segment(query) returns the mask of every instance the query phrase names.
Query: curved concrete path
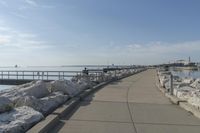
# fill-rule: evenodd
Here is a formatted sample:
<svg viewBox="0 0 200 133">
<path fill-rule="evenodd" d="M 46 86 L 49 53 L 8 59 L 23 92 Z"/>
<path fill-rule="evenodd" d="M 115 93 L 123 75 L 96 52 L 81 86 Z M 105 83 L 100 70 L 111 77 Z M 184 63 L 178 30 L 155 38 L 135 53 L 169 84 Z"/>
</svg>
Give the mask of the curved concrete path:
<svg viewBox="0 0 200 133">
<path fill-rule="evenodd" d="M 54 129 L 52 133 L 58 132 L 63 133 L 200 133 L 200 120 L 181 108 L 176 105 L 171 104 L 167 98 L 156 88 L 155 81 L 155 70 L 148 70 L 143 72 L 110 84 L 100 90 L 99 91 L 83 100 L 77 108 L 69 115 L 62 119 Z"/>
</svg>

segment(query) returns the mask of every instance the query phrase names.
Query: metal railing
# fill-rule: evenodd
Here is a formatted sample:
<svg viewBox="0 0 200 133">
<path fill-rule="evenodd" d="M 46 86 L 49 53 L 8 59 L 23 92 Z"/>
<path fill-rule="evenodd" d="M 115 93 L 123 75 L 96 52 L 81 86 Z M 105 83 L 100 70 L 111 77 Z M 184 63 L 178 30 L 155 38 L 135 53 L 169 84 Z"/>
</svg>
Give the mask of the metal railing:
<svg viewBox="0 0 200 133">
<path fill-rule="evenodd" d="M 0 71 L 0 80 L 12 79 L 19 80 L 54 80 L 63 79 L 67 79 L 78 76 L 82 77 L 83 76 L 87 76 L 83 74 L 82 71 Z M 88 76 L 96 80 L 103 72 L 99 71 L 98 72 L 94 71 L 88 73 Z"/>
<path fill-rule="evenodd" d="M 86 69 L 82 71 L 12 71 L 14 70 L 10 71 L 4 70 L 0 71 L 0 81 L 11 81 L 9 80 L 18 81 L 25 81 L 41 80 L 50 81 L 55 80 L 66 79 L 68 80 L 73 78 L 74 76 L 74 80 L 77 80 L 83 78 L 87 78 L 91 81 L 101 82 L 103 81 L 110 80 L 110 79 L 123 77 L 124 72 L 128 70 L 129 71 L 139 70 L 141 68 L 129 68 L 113 69 L 109 69 L 105 68 L 107 69 Z"/>
</svg>

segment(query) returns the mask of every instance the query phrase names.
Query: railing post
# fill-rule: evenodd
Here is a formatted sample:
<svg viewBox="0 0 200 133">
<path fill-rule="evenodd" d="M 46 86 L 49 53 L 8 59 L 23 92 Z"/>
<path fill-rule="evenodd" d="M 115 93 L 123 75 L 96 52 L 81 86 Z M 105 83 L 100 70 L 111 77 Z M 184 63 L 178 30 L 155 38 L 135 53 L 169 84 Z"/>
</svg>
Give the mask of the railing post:
<svg viewBox="0 0 200 133">
<path fill-rule="evenodd" d="M 10 72 L 8 70 L 8 79 L 10 79 Z"/>
<path fill-rule="evenodd" d="M 173 76 L 174 75 L 170 74 L 170 95 L 173 95 Z"/>
<path fill-rule="evenodd" d="M 44 78 L 44 72 L 42 72 L 42 81 Z"/>
<path fill-rule="evenodd" d="M 17 74 L 17 81 L 18 79 L 18 71 L 16 72 Z"/>
<path fill-rule="evenodd" d="M 98 81 L 98 73 L 96 71 L 96 79 L 94 80 Z"/>
<path fill-rule="evenodd" d="M 33 81 L 34 79 L 34 70 L 33 72 Z"/>
<path fill-rule="evenodd" d="M 24 71 L 22 72 L 23 74 L 22 73 L 23 76 L 23 81 L 24 79 Z"/>
<path fill-rule="evenodd" d="M 3 78 L 3 72 L 2 70 L 1 74 L 2 80 Z"/>
</svg>

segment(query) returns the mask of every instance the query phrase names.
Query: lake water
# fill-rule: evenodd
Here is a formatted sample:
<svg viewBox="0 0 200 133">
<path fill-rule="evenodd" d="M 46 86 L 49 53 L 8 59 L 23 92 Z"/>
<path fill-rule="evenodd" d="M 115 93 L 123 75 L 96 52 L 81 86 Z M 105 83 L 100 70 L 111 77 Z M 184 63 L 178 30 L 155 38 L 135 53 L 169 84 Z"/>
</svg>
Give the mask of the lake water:
<svg viewBox="0 0 200 133">
<path fill-rule="evenodd" d="M 66 67 L 62 66 L 64 67 L 56 66 L 51 66 L 41 67 L 37 66 L 33 67 L 34 66 L 30 67 L 16 67 L 18 68 L 12 67 L 0 67 L 0 70 L 11 70 L 18 71 L 16 70 L 21 71 L 21 70 L 28 71 L 81 71 L 86 67 L 88 68 L 86 69 L 101 69 L 105 67 L 105 66 L 64 66 Z M 3 90 L 11 87 L 13 86 L 8 85 L 10 86 L 6 85 L 0 85 L 0 90 Z"/>
<path fill-rule="evenodd" d="M 176 75 L 183 78 L 186 77 L 191 77 L 197 79 L 195 78 L 200 78 L 200 71 L 198 70 L 185 70 L 179 71 L 175 70 L 177 71 L 173 70 L 172 69 L 172 74 L 175 75 Z"/>
</svg>

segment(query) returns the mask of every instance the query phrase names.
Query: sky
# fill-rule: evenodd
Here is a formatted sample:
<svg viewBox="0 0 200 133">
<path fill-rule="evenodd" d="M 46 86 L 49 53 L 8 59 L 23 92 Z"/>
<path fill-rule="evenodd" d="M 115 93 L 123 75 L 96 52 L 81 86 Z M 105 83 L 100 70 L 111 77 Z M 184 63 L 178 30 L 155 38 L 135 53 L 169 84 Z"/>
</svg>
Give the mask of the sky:
<svg viewBox="0 0 200 133">
<path fill-rule="evenodd" d="M 29 66 L 34 65 L 41 66 L 54 65 L 52 66 L 67 65 L 84 65 L 88 64 L 93 65 L 109 64 L 124 65 L 137 64 L 144 65 L 165 63 L 179 59 L 186 59 L 190 56 L 193 61 L 200 62 L 200 0 L 0 0 L 0 66 L 13 66 L 16 64 L 22 66 Z"/>
</svg>

